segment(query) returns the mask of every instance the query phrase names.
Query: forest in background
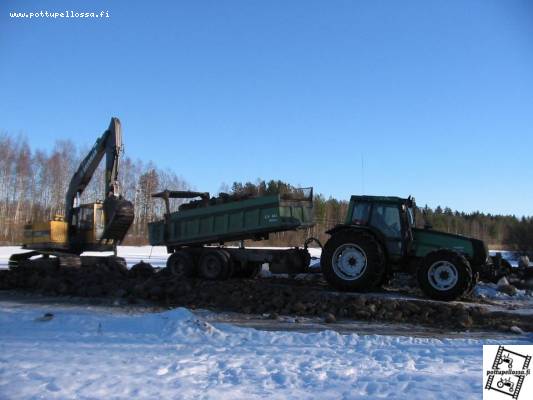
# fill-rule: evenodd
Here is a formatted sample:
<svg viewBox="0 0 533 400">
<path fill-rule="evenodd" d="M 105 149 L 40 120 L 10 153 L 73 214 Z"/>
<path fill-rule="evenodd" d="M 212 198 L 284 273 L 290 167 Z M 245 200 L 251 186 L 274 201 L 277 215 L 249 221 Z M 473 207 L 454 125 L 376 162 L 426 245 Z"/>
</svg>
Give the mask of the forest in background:
<svg viewBox="0 0 533 400">
<path fill-rule="evenodd" d="M 81 148 L 67 140 L 57 141 L 51 151 L 32 150 L 25 137 L 0 134 L 0 244 L 17 244 L 21 242 L 24 223 L 31 221 L 42 221 L 64 214 L 65 194 L 72 175 L 90 148 Z M 466 213 L 440 207 L 433 208 L 418 206 L 416 219 L 418 227 L 430 222 L 433 229 L 475 237 L 483 240 L 492 247 L 524 251 L 533 251 L 533 218 L 486 214 L 481 212 Z M 173 171 L 160 169 L 154 163 L 136 160 L 123 155 L 119 177 L 125 198 L 134 203 L 135 213 L 134 222 L 124 244 L 147 244 L 147 223 L 163 216 L 163 202 L 150 198 L 150 194 L 164 189 L 191 190 L 191 185 Z M 326 230 L 343 221 L 347 210 L 348 200 L 340 200 L 314 194 L 315 226 L 305 230 L 272 234 L 268 241 L 262 241 L 260 245 L 273 245 L 286 246 L 301 245 L 307 237 L 318 237 L 323 243 L 327 239 Z M 236 182 L 230 187 L 222 185 L 220 190 L 235 194 L 260 195 L 294 190 L 293 186 L 281 181 L 258 181 L 244 183 Z M 100 166 L 82 196 L 82 204 L 104 198 L 104 170 Z M 175 201 L 173 207 L 179 206 L 180 202 Z"/>
<path fill-rule="evenodd" d="M 439 206 L 434 209 L 427 206 L 422 207 L 417 205 L 415 218 L 417 227 L 423 228 L 427 223 L 435 230 L 474 237 L 485 241 L 491 248 L 515 250 L 524 252 L 533 251 L 533 217 L 518 218 L 511 215 L 495 215 L 479 212 L 468 213 L 456 211 Z M 316 237 L 324 244 L 328 237 L 325 231 L 344 221 L 347 212 L 349 200 L 339 200 L 331 197 L 326 199 L 323 195 L 317 193 L 314 197 L 315 226 L 304 231 L 275 233 L 266 243 L 270 245 L 301 245 L 307 237 Z M 245 183 L 235 182 L 231 187 L 231 193 L 258 195 L 293 191 L 295 188 L 288 184 L 280 181 L 271 181 L 267 182 L 259 180 L 255 183 L 249 182 Z"/>
<path fill-rule="evenodd" d="M 17 244 L 21 242 L 24 224 L 30 221 L 46 221 L 57 215 L 64 215 L 65 196 L 70 181 L 81 160 L 91 151 L 89 147 L 79 148 L 70 140 L 57 141 L 51 151 L 32 150 L 24 137 L 0 134 L 0 244 Z M 123 155 L 121 159 L 119 175 L 123 196 L 134 203 L 134 222 L 129 232 L 127 240 L 130 244 L 147 244 L 147 223 L 162 215 L 164 206 L 161 200 L 150 198 L 151 194 L 167 187 L 188 190 L 190 186 L 173 171 L 162 170 L 151 162 L 143 162 Z M 81 197 L 81 203 L 88 203 L 104 199 L 104 159 Z"/>
</svg>

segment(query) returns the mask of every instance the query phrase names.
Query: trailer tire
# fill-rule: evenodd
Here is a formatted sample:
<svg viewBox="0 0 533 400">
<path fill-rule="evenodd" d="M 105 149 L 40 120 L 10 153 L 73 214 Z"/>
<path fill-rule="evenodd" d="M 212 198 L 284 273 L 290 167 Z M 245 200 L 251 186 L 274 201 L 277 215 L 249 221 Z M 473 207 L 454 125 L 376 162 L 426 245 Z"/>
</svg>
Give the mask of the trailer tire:
<svg viewBox="0 0 533 400">
<path fill-rule="evenodd" d="M 235 276 L 235 266 L 232 258 L 230 253 L 227 250 L 221 249 L 219 251 L 223 256 L 226 260 L 226 263 L 224 267 L 225 272 L 223 274 L 220 279 L 224 280 L 227 279 L 231 278 Z"/>
<path fill-rule="evenodd" d="M 338 290 L 351 291 L 366 291 L 371 290 L 379 284 L 386 270 L 386 261 L 381 244 L 371 235 L 364 232 L 342 231 L 334 234 L 326 243 L 321 258 L 321 266 L 322 272 L 328 283 Z"/>
<path fill-rule="evenodd" d="M 466 294 L 472 284 L 473 276 L 471 267 L 467 259 L 462 255 L 451 250 L 441 249 L 432 252 L 426 255 L 420 262 L 417 274 L 418 281 L 421 289 L 427 297 L 437 300 L 448 301 L 454 300 Z"/>
<path fill-rule="evenodd" d="M 196 275 L 196 270 L 194 260 L 190 254 L 185 251 L 181 250 L 182 251 L 177 251 L 170 255 L 170 256 L 167 260 L 167 269 L 172 276 L 180 278 L 188 278 L 192 277 Z"/>
<path fill-rule="evenodd" d="M 230 259 L 225 251 L 216 249 L 211 250 L 204 250 L 200 258 L 199 265 L 199 273 L 204 279 L 213 280 L 223 280 L 228 278 L 231 273 Z"/>
</svg>

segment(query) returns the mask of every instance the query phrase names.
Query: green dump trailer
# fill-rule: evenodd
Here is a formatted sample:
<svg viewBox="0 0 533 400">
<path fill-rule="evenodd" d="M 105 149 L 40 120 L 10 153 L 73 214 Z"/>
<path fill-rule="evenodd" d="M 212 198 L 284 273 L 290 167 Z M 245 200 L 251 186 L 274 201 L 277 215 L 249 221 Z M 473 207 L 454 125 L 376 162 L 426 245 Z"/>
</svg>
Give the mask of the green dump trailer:
<svg viewBox="0 0 533 400">
<path fill-rule="evenodd" d="M 208 193 L 185 191 L 175 191 L 167 190 L 152 195 L 165 201 L 166 212 L 163 220 L 153 222 L 149 224 L 149 240 L 151 245 L 166 246 L 170 255 L 167 261 L 167 268 L 175 276 L 190 276 L 199 275 L 208 279 L 225 279 L 232 276 L 249 277 L 256 275 L 263 264 L 268 263 L 272 272 L 282 272 L 293 273 L 304 272 L 309 268 L 310 257 L 305 244 L 302 248 L 280 249 L 253 249 L 243 247 L 242 242 L 247 239 L 258 240 L 267 239 L 269 234 L 311 227 L 314 223 L 312 188 L 294 190 L 290 193 L 258 196 L 239 196 L 222 194 L 215 198 L 210 198 Z M 192 199 L 200 198 L 181 205 L 176 212 L 170 212 L 170 199 Z M 224 245 L 239 242 L 240 246 L 226 246 Z"/>
</svg>

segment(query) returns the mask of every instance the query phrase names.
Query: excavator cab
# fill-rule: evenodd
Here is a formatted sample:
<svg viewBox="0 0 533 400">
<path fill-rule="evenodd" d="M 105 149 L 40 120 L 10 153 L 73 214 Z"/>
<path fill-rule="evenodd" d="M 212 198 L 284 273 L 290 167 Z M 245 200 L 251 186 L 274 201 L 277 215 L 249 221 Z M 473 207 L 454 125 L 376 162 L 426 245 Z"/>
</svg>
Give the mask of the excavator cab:
<svg viewBox="0 0 533 400">
<path fill-rule="evenodd" d="M 71 241 L 74 247 L 81 246 L 83 250 L 94 251 L 109 251 L 113 250 L 113 244 L 106 241 L 102 241 L 102 236 L 104 232 L 105 224 L 105 218 L 103 202 L 96 202 L 81 205 L 73 209 L 72 220 L 69 229 Z"/>
</svg>

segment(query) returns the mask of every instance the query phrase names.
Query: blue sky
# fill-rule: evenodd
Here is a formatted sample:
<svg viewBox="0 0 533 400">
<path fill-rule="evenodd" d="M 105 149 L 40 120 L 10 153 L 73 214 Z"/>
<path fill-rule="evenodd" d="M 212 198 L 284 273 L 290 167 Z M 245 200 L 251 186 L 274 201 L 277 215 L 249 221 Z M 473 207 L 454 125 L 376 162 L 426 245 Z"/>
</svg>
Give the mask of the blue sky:
<svg viewBox="0 0 533 400">
<path fill-rule="evenodd" d="M 55 140 L 69 138 L 88 147 L 103 132 L 113 114 L 122 120 L 127 154 L 174 170 L 198 189 L 216 192 L 223 182 L 274 178 L 305 186 L 314 186 L 317 192 L 345 199 L 357 193 L 415 196 L 421 205 L 447 205 L 455 209 L 533 216 L 533 2 L 523 1 L 236 1 L 119 1 L 79 0 L 63 1 L 3 0 L 0 5 L 0 130 L 25 134 L 34 147 L 51 148 Z M 41 11 L 109 11 L 110 18 L 95 20 L 65 19 L 10 19 L 9 11 Z"/>
</svg>

